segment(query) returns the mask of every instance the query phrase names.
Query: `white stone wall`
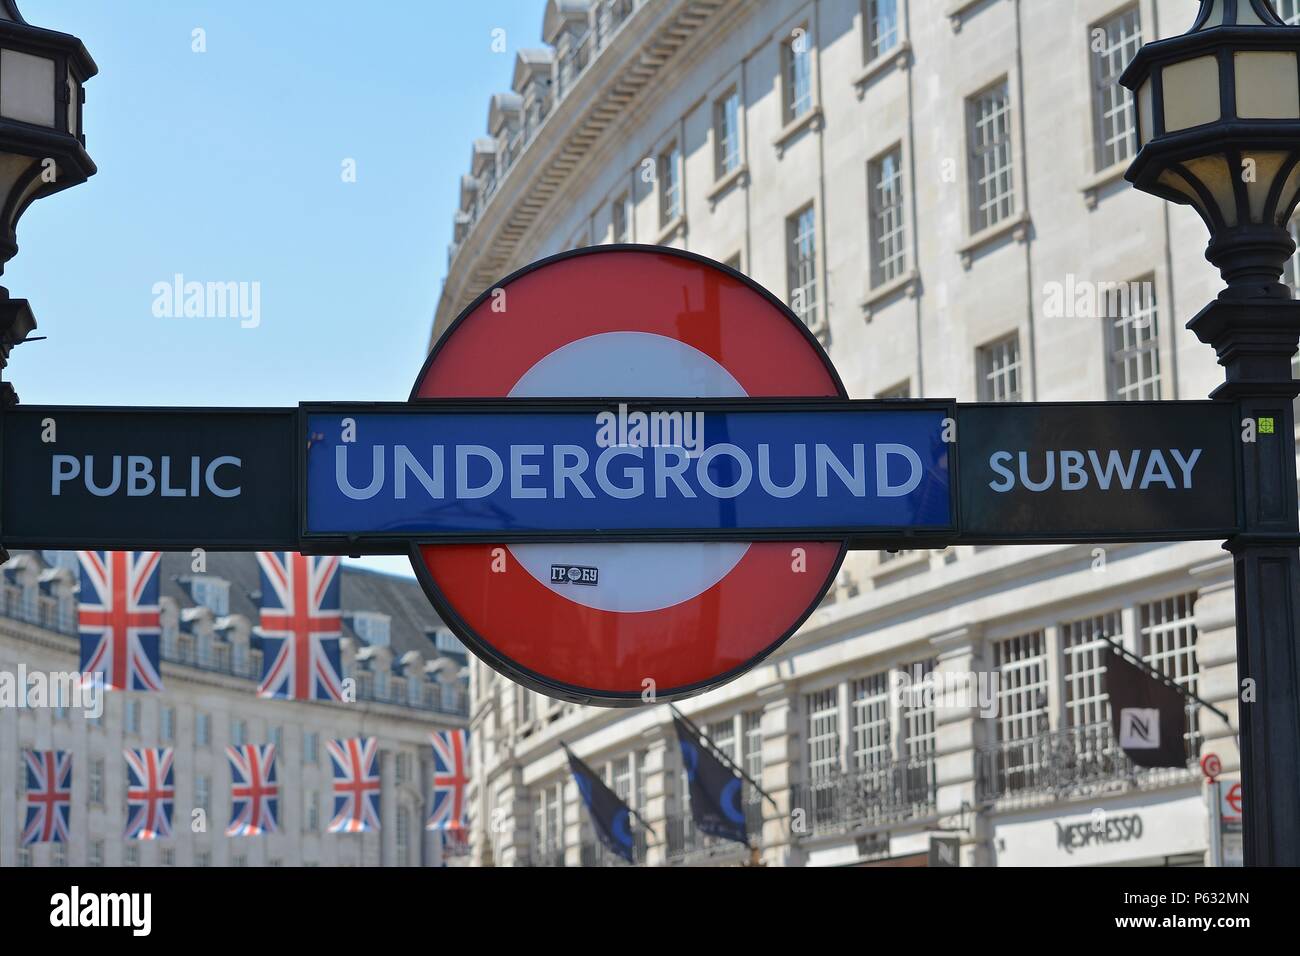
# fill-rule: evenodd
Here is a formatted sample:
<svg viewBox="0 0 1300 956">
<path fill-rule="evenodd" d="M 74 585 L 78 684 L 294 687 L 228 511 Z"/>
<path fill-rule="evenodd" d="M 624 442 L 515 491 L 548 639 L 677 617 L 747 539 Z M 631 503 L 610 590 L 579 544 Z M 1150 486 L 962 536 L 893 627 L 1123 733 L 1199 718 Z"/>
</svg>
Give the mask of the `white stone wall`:
<svg viewBox="0 0 1300 956">
<path fill-rule="evenodd" d="M 823 338 L 853 398 L 871 397 L 907 379 L 913 396 L 977 399 L 976 347 L 1013 331 L 1020 335 L 1024 399 L 1043 402 L 1108 399 L 1107 329 L 1101 316 L 1062 318 L 1045 314 L 1049 283 L 1128 281 L 1152 275 L 1158 307 L 1161 398 L 1204 398 L 1221 379 L 1213 354 L 1182 326 L 1220 287 L 1202 256 L 1207 237 L 1196 215 L 1130 189 L 1119 168 L 1095 169 L 1089 42 L 1091 26 L 1126 6 L 1121 0 L 900 0 L 900 46 L 881 62 L 866 65 L 859 0 L 769 0 L 719 5 L 669 63 L 588 147 L 541 212 L 514 242 L 497 228 L 525 198 L 550 140 L 584 103 L 595 103 L 608 70 L 599 59 L 547 121 L 553 126 L 508 174 L 453 256 L 434 328 L 435 335 L 480 291 L 489 260 L 499 276 L 547 254 L 612 238 L 610 203 L 626 189 L 634 194 L 632 240 L 678 246 L 724 261 L 738 254 L 742 270 L 783 298 L 787 293 L 785 218 L 810 201 L 817 210 L 818 296 L 828 322 Z M 872 552 L 849 556 L 847 588 L 771 661 L 684 707 L 699 723 L 755 707 L 764 710 L 764 783 L 789 812 L 788 785 L 803 779 L 805 690 L 929 655 L 958 670 L 986 668 L 990 641 L 1042 627 L 1050 635 L 1052 677 L 1060 674 L 1059 622 L 1120 609 L 1133 641 L 1137 603 L 1196 590 L 1203 693 L 1235 716 L 1231 567 L 1215 542 L 1155 546 L 961 549 L 882 560 Z M 557 741 L 562 737 L 593 765 L 646 748 L 656 755 L 647 813 L 654 821 L 676 812 L 676 747 L 665 708 L 610 712 L 564 706 L 556 723 L 518 721 L 516 689 L 479 665 L 474 690 L 479 825 L 504 852 L 477 862 L 511 863 L 529 842 L 531 791 L 567 776 Z M 974 237 L 969 225 L 965 98 L 1004 77 L 1011 95 L 1017 213 L 1004 226 Z M 939 802 L 945 825 L 966 824 L 963 863 L 996 863 L 998 814 L 974 814 L 974 749 L 991 741 L 992 728 L 977 715 L 945 713 L 940 722 Z M 909 274 L 882 294 L 870 282 L 867 163 L 896 144 L 903 150 Z M 797 26 L 812 40 L 815 116 L 794 131 L 783 128 L 779 46 Z M 853 839 L 793 839 L 785 818 L 764 825 L 765 860 L 772 865 L 855 860 Z M 729 183 L 714 182 L 713 103 L 732 85 L 742 91 L 742 172 Z M 640 176 L 641 164 L 675 141 L 683 147 L 683 220 L 667 233 L 661 230 L 655 185 Z M 1144 39 L 1183 32 L 1196 14 L 1187 0 L 1139 0 Z M 1236 769 L 1236 743 L 1216 717 L 1202 714 L 1206 745 Z M 925 822 L 895 827 L 893 848 L 924 847 Z M 648 3 L 627 28 L 652 30 Z M 1059 679 L 1052 680 L 1052 712 L 1063 714 Z M 1086 818 L 1097 801 L 1060 809 Z M 608 54 L 635 58 L 635 44 L 622 44 Z M 1148 794 L 1152 806 L 1188 790 Z"/>
</svg>

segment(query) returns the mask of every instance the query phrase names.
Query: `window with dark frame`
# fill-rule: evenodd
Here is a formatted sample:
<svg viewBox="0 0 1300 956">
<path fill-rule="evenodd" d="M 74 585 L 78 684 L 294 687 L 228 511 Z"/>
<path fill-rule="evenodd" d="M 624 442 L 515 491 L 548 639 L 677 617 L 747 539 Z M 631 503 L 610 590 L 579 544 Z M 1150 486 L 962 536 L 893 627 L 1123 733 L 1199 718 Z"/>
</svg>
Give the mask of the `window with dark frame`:
<svg viewBox="0 0 1300 956">
<path fill-rule="evenodd" d="M 1095 149 L 1095 167 L 1098 172 L 1127 161 L 1136 153 L 1136 114 L 1132 93 L 1118 83 L 1118 78 L 1142 44 L 1140 12 L 1136 4 L 1091 27 L 1089 34 L 1091 55 L 1092 91 Z"/>
<path fill-rule="evenodd" d="M 906 247 L 906 228 L 904 210 L 904 185 L 901 156 L 901 148 L 896 147 L 868 164 L 869 208 L 871 239 L 871 282 L 873 287 L 892 281 L 905 273 L 907 264 Z"/>
</svg>

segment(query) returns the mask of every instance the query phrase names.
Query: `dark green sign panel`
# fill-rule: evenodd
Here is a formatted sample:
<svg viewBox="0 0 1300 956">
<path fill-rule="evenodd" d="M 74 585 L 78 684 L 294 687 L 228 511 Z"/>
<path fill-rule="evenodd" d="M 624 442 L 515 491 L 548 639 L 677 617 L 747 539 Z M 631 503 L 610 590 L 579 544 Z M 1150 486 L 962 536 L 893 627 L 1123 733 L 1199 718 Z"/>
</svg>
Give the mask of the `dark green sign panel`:
<svg viewBox="0 0 1300 956">
<path fill-rule="evenodd" d="M 958 420 L 961 543 L 1024 543 L 1221 539 L 1237 534 L 1240 524 L 1236 492 L 1240 435 L 1234 404 L 1219 402 L 959 405 Z"/>
</svg>

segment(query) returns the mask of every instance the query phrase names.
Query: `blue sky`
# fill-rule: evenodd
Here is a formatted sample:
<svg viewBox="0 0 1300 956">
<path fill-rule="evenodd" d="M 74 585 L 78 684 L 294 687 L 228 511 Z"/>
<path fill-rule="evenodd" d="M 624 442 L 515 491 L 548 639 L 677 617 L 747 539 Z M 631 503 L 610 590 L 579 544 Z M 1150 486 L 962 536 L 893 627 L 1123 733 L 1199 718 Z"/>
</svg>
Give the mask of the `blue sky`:
<svg viewBox="0 0 1300 956">
<path fill-rule="evenodd" d="M 539 45 L 543 0 L 393 0 L 364 4 L 324 0 L 18 0 L 28 22 L 81 36 L 101 71 L 86 87 L 85 124 L 88 149 L 100 172 L 87 183 L 34 204 L 18 225 L 19 252 L 1 279 L 13 296 L 29 298 L 46 341 L 20 347 L 6 372 L 26 403 L 200 405 L 292 405 L 304 400 L 404 400 L 421 364 L 443 275 L 459 177 L 467 169 L 471 138 L 484 134 L 489 94 L 508 88 L 515 49 Z M 193 281 L 260 283 L 260 325 L 245 329 L 236 318 L 161 318 L 154 315 L 154 285 L 180 274 Z M 356 183 L 342 181 L 344 160 L 356 160 Z M 493 29 L 505 30 L 506 52 L 492 51 Z M 194 29 L 205 30 L 206 53 L 192 51 Z"/>
</svg>

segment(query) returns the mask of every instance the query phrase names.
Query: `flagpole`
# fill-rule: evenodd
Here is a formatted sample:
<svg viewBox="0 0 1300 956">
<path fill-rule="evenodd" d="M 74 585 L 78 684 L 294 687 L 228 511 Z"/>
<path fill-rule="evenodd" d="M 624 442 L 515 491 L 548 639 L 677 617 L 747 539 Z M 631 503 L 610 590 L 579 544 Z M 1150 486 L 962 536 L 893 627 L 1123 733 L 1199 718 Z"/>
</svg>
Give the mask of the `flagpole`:
<svg viewBox="0 0 1300 956">
<path fill-rule="evenodd" d="M 747 773 L 726 754 L 720 750 L 704 732 L 670 702 L 669 709 L 694 733 L 707 744 L 712 752 L 734 770 L 779 812 L 780 808 L 774 798 L 768 793 Z"/>
<path fill-rule="evenodd" d="M 628 810 L 641 824 L 649 832 L 654 835 L 656 843 L 660 840 L 656 831 L 635 808 L 631 804 L 624 801 L 624 805 Z M 584 761 L 571 751 L 566 742 L 561 739 L 560 743 L 567 756 L 577 759 L 590 769 L 589 765 L 586 765 Z"/>
<path fill-rule="evenodd" d="M 1186 700 L 1206 708 L 1217 715 L 1231 728 L 1231 721 L 1226 713 L 1185 688 L 1109 637 L 1102 634 L 1095 635 L 1110 645 L 1113 651 L 1140 668 L 1150 676 L 1176 691 Z"/>
</svg>

